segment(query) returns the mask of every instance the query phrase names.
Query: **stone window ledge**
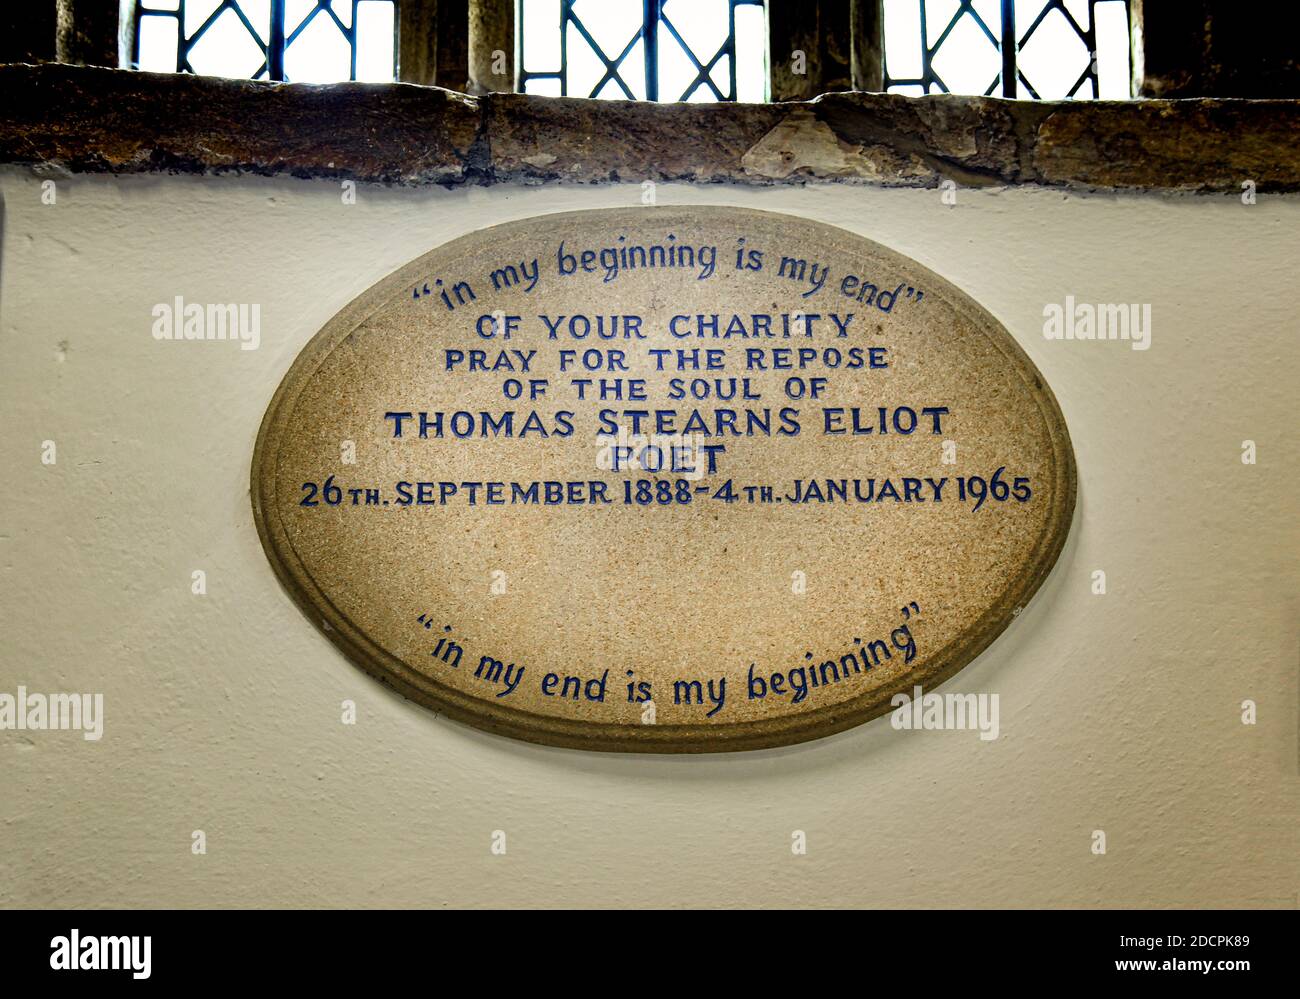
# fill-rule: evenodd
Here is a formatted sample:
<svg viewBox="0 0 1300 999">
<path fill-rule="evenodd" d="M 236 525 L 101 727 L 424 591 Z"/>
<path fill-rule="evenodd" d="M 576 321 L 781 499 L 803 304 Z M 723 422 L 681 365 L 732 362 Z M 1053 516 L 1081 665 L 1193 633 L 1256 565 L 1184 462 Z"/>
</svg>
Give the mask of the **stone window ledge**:
<svg viewBox="0 0 1300 999">
<path fill-rule="evenodd" d="M 659 105 L 501 94 L 473 97 L 443 89 L 402 84 L 279 84 L 52 64 L 0 66 L 0 162 L 73 172 L 234 174 L 332 178 L 405 186 L 513 183 L 682 181 L 760 185 L 834 182 L 929 188 L 949 178 L 960 186 L 1039 185 L 1083 190 L 1234 191 L 1252 180 L 1261 191 L 1300 191 L 1300 100 L 1204 99 L 1050 103 L 953 96 L 912 97 L 857 92 L 829 94 L 807 102 L 760 105 Z"/>
</svg>

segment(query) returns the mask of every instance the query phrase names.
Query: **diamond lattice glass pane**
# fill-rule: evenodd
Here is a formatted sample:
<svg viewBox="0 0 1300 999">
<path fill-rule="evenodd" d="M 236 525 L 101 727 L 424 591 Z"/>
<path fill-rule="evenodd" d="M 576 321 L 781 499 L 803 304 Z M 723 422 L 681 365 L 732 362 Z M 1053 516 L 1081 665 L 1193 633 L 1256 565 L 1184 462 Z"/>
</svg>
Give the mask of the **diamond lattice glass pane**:
<svg viewBox="0 0 1300 999">
<path fill-rule="evenodd" d="M 729 34 L 728 0 L 665 0 L 661 9 L 664 17 L 670 22 L 701 64 L 706 65 L 725 43 Z M 667 41 L 662 33 L 659 47 L 678 44 L 671 34 L 667 34 Z M 721 88 L 725 92 L 729 84 Z"/>
<path fill-rule="evenodd" d="M 241 0 L 238 5 L 264 45 L 269 40 L 270 24 L 270 0 Z"/>
<path fill-rule="evenodd" d="M 1041 99 L 1050 100 L 1066 98 L 1071 88 L 1087 68 L 1089 63 L 1089 54 L 1083 41 L 1058 9 L 1048 13 L 1029 38 L 1021 47 L 1018 58 L 1018 67 Z"/>
<path fill-rule="evenodd" d="M 925 0 L 927 26 L 926 37 L 926 43 L 931 46 L 935 44 L 944 30 L 956 15 L 961 6 L 958 0 Z"/>
<path fill-rule="evenodd" d="M 951 92 L 961 94 L 983 94 L 1001 71 L 1001 60 L 999 52 L 969 14 L 963 14 L 952 31 L 939 48 L 932 62 L 933 69 Z"/>
<path fill-rule="evenodd" d="M 1019 0 L 1014 7 L 1015 32 L 1017 40 L 1021 40 L 1029 29 L 1034 23 L 1047 5 L 1043 0 Z"/>
<path fill-rule="evenodd" d="M 1088 0 L 1064 0 L 1064 6 L 1074 18 L 1080 28 L 1087 30 L 1089 26 L 1089 5 Z"/>
<path fill-rule="evenodd" d="M 291 35 L 308 17 L 319 6 L 316 0 L 286 0 L 285 13 L 286 36 Z M 352 0 L 330 0 L 328 7 L 345 27 L 350 27 Z M 323 18 L 332 22 L 328 11 L 322 10 L 314 18 Z"/>
<path fill-rule="evenodd" d="M 720 100 L 718 93 L 725 97 L 730 89 L 730 57 L 725 55 L 719 59 L 709 76 L 717 88 L 718 94 L 704 85 L 700 88 L 706 90 L 710 100 Z"/>
<path fill-rule="evenodd" d="M 575 97 L 589 97 L 606 73 L 605 64 L 583 37 L 575 25 L 569 24 L 567 31 L 567 74 L 568 95 Z M 644 58 L 639 41 L 619 66 L 618 72 L 635 97 L 644 95 Z M 602 85 L 600 96 L 617 99 L 626 99 L 627 95 L 612 78 L 607 84 Z"/>
<path fill-rule="evenodd" d="M 265 58 L 263 51 L 232 9 L 226 9 L 195 43 L 189 54 L 189 63 L 196 73 L 211 75 L 250 78 L 262 64 Z"/>
<path fill-rule="evenodd" d="M 643 6 L 641 2 L 627 2 L 623 0 L 575 0 L 572 6 L 573 12 L 609 59 L 615 59 L 641 30 L 643 16 Z M 573 43 L 571 38 L 569 42 L 571 57 Z"/>
<path fill-rule="evenodd" d="M 290 81 L 323 83 L 350 79 L 351 47 L 339 27 L 322 9 L 307 24 L 292 42 L 287 45 L 284 59 L 285 75 Z"/>
<path fill-rule="evenodd" d="M 285 7 L 285 30 L 286 38 L 294 33 L 318 6 L 315 0 L 286 0 Z"/>
<path fill-rule="evenodd" d="M 185 7 L 183 19 L 183 28 L 186 38 L 191 37 L 216 9 L 221 4 L 222 0 L 189 0 Z"/>
<path fill-rule="evenodd" d="M 1001 0 L 974 0 L 972 6 L 996 38 L 1001 38 Z"/>
<path fill-rule="evenodd" d="M 646 99 L 645 80 L 645 55 L 643 42 L 639 38 L 629 52 L 622 64 L 620 74 L 631 90 L 635 99 L 642 100 Z M 620 89 L 618 97 L 624 97 Z"/>
<path fill-rule="evenodd" d="M 662 101 L 676 101 L 686 99 L 686 90 L 696 78 L 698 71 L 680 46 L 675 41 L 666 27 L 661 24 L 658 33 L 658 74 L 659 96 Z"/>
<path fill-rule="evenodd" d="M 568 94 L 574 97 L 589 97 L 605 72 L 604 65 L 575 25 L 570 24 L 566 26 L 567 63 L 565 69 Z"/>
<path fill-rule="evenodd" d="M 523 48 L 519 68 L 525 78 L 523 86 L 529 94 L 552 89 L 554 85 L 526 79 L 528 74 L 561 71 L 569 96 L 646 99 L 644 43 L 641 36 L 646 24 L 647 6 L 639 0 L 572 0 L 562 31 L 557 24 L 565 5 L 556 0 L 520 0 L 518 9 Z M 691 89 L 691 99 L 710 101 L 739 99 L 756 102 L 767 99 L 766 13 L 761 3 L 743 4 L 735 10 L 735 56 L 723 57 L 730 33 L 731 0 L 662 0 L 657 38 L 656 90 L 659 101 L 683 100 Z M 700 68 L 696 63 L 711 65 L 702 88 L 694 85 Z M 731 59 L 736 58 L 736 94 L 732 94 Z M 615 62 L 617 79 L 609 78 L 607 62 Z M 561 37 L 565 44 L 566 65 L 560 66 Z"/>
</svg>

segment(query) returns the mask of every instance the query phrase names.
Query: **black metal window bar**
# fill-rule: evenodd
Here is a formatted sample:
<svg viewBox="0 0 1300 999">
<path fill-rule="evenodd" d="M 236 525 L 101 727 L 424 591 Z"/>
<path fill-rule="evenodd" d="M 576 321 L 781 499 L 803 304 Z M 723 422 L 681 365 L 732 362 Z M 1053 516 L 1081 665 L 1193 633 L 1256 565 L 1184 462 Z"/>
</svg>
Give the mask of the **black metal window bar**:
<svg viewBox="0 0 1300 999">
<path fill-rule="evenodd" d="M 620 71 L 638 41 L 642 41 L 646 100 L 688 101 L 700 87 L 707 87 L 718 102 L 733 102 L 737 100 L 736 34 L 735 12 L 737 8 L 747 6 L 763 7 L 766 0 L 728 0 L 728 31 L 719 48 L 706 60 L 698 56 L 683 38 L 665 11 L 670 0 L 621 0 L 641 3 L 643 11 L 640 27 L 616 55 L 605 52 L 574 9 L 577 0 L 559 0 L 560 67 L 554 71 L 534 70 L 524 64 L 524 20 L 521 7 L 528 0 L 519 0 L 517 23 L 518 68 L 517 85 L 520 92 L 526 92 L 529 80 L 554 79 L 559 81 L 561 96 L 596 97 L 609 82 L 615 83 L 628 100 L 637 98 Z M 570 25 L 604 65 L 604 73 L 588 93 L 569 94 L 568 51 Z M 679 46 L 696 71 L 695 77 L 680 95 L 663 97 L 660 92 L 659 65 L 659 44 L 666 34 L 671 43 Z M 724 56 L 728 61 L 728 86 L 725 92 L 712 79 L 713 70 Z M 690 16 L 686 0 L 673 4 L 674 14 L 680 7 L 683 16 Z M 606 4 L 620 0 L 599 0 Z"/>
<path fill-rule="evenodd" d="M 237 0 L 222 0 L 190 35 L 185 34 L 186 0 L 178 0 L 175 9 L 160 9 L 145 7 L 142 0 L 135 0 L 136 31 L 132 61 L 133 68 L 139 65 L 140 23 L 143 18 L 166 17 L 175 18 L 177 39 L 176 72 L 196 72 L 190 63 L 190 52 L 223 14 L 230 11 L 238 18 L 264 56 L 264 62 L 251 78 L 286 81 L 284 63 L 286 50 L 318 16 L 331 19 L 348 44 L 350 51 L 350 80 L 356 80 L 357 62 L 357 7 L 362 0 L 351 0 L 351 25 L 345 25 L 333 8 L 331 0 L 318 0 L 297 25 L 291 28 L 286 23 L 286 0 L 270 0 L 270 16 L 265 37 L 253 24 Z"/>
<path fill-rule="evenodd" d="M 1081 26 L 1062 0 L 1051 0 L 1041 4 L 1041 9 L 1024 33 L 1016 37 L 1015 0 L 1000 0 L 1000 31 L 994 32 L 973 5 L 974 0 L 959 0 L 959 6 L 944 26 L 940 27 L 932 44 L 929 40 L 935 26 L 927 22 L 927 0 L 916 0 L 919 7 L 922 75 L 918 78 L 896 78 L 890 76 L 886 59 L 884 82 L 886 91 L 897 85 L 920 85 L 927 94 L 936 91 L 949 94 L 949 88 L 934 69 L 935 56 L 964 16 L 969 16 L 1001 55 L 1001 69 L 984 92 L 984 96 L 1018 97 L 1021 85 L 1032 99 L 1040 99 L 1039 94 L 1017 65 L 1017 56 L 1052 10 L 1058 10 L 1085 45 L 1089 62 L 1066 96 L 1073 99 L 1084 85 L 1090 81 L 1093 95 L 1098 95 L 1096 20 L 1096 5 L 1107 0 L 1088 0 L 1088 24 Z M 1131 0 L 1123 0 L 1131 32 Z"/>
</svg>

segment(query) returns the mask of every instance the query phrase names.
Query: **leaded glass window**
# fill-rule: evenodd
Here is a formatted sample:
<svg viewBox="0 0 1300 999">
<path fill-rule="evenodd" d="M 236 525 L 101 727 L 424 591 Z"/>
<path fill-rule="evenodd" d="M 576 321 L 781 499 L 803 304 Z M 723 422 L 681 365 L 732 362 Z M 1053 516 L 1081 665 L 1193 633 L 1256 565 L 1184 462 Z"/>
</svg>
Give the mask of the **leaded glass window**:
<svg viewBox="0 0 1300 999">
<path fill-rule="evenodd" d="M 1129 0 L 884 0 L 885 90 L 904 94 L 955 93 L 1038 99 L 1097 98 L 1127 99 L 1131 96 Z"/>
<path fill-rule="evenodd" d="M 767 93 L 766 20 L 763 0 L 519 0 L 517 27 L 518 89 L 526 93 L 599 98 L 677 101 L 764 101 Z"/>
<path fill-rule="evenodd" d="M 163 72 L 186 72 L 244 78 L 317 82 L 348 80 L 389 81 L 396 79 L 395 0 L 136 0 L 135 68 Z"/>
</svg>

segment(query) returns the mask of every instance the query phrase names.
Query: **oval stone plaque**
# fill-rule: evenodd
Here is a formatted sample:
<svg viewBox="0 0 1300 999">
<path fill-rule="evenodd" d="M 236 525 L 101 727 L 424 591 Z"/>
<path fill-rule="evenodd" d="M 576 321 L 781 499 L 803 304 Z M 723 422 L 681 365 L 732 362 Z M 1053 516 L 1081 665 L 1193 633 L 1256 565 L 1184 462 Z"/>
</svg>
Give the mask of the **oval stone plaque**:
<svg viewBox="0 0 1300 999">
<path fill-rule="evenodd" d="M 890 710 L 893 696 L 933 687 L 973 660 L 1010 622 L 1044 580 L 1063 546 L 1075 500 L 1075 462 L 1063 418 L 1046 382 L 1005 330 L 963 292 L 913 261 L 855 234 L 800 218 L 729 207 L 600 210 L 539 217 L 474 233 L 432 251 L 384 280 L 341 311 L 295 360 L 265 415 L 251 469 L 255 520 L 272 566 L 300 606 L 349 658 L 402 693 L 451 717 L 506 736 L 591 750 L 697 752 L 791 744 L 844 729 Z"/>
</svg>

